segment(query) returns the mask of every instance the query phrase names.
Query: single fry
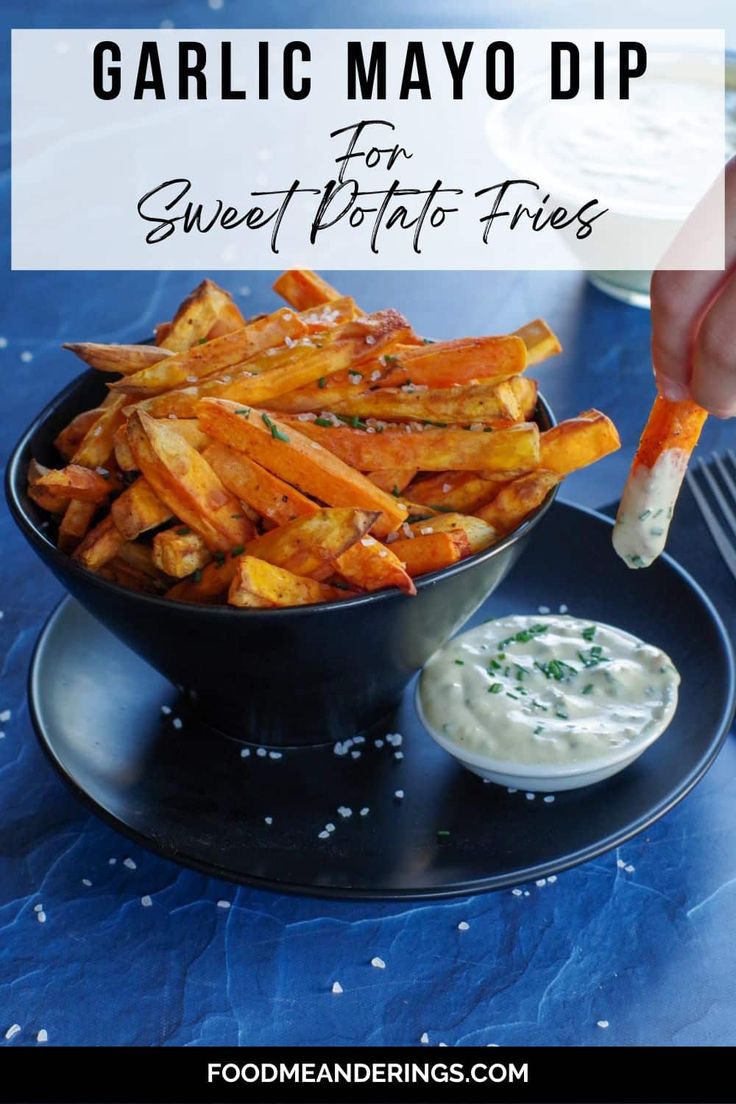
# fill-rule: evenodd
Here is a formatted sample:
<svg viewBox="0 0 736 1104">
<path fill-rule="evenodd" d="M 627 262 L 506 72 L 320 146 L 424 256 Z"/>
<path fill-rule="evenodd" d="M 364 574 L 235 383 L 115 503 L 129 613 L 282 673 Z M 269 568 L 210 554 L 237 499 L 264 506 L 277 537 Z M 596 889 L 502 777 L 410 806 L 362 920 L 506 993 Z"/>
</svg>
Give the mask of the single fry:
<svg viewBox="0 0 736 1104">
<path fill-rule="evenodd" d="M 94 469 L 105 465 L 113 453 L 115 432 L 123 420 L 123 408 L 125 401 L 124 396 L 116 396 L 102 410 L 99 416 L 86 432 L 79 446 L 71 459 L 74 464 Z"/>
<path fill-rule="evenodd" d="M 74 417 L 71 421 L 58 435 L 54 441 L 55 447 L 64 460 L 70 461 L 78 449 L 86 434 L 99 418 L 103 410 L 99 407 L 82 412 Z"/>
<path fill-rule="evenodd" d="M 183 578 L 203 567 L 212 559 L 212 555 L 201 537 L 186 526 L 175 526 L 156 534 L 152 546 L 153 562 L 160 571 L 175 578 Z"/>
<path fill-rule="evenodd" d="M 179 353 L 196 345 L 202 340 L 207 338 L 211 329 L 223 312 L 229 313 L 232 302 L 231 296 L 211 280 L 205 279 L 181 304 L 171 323 L 156 333 L 157 347 L 165 349 L 174 353 Z"/>
<path fill-rule="evenodd" d="M 543 503 L 553 488 L 560 482 L 561 476 L 554 472 L 539 469 L 510 482 L 500 490 L 494 498 L 476 511 L 476 515 L 490 524 L 503 537 L 517 527 L 536 509 Z"/>
<path fill-rule="evenodd" d="M 204 458 L 218 475 L 225 487 L 259 514 L 278 525 L 316 513 L 320 507 L 310 499 L 258 463 L 249 456 L 217 441 L 208 446 L 204 453 Z"/>
<path fill-rule="evenodd" d="M 40 481 L 52 470 L 38 463 L 34 458 L 29 463 L 26 475 L 27 491 L 29 497 L 41 508 L 55 515 L 63 514 L 68 505 L 69 500 L 51 493 L 43 488 Z"/>
<path fill-rule="evenodd" d="M 529 421 L 533 419 L 535 414 L 537 405 L 538 383 L 526 376 L 519 375 L 508 380 L 505 385 L 511 392 L 518 407 L 518 420 Z"/>
<path fill-rule="evenodd" d="M 288 481 L 303 492 L 333 506 L 351 505 L 366 510 L 376 509 L 382 513 L 374 528 L 375 535 L 381 537 L 399 526 L 406 519 L 406 509 L 362 475 L 315 442 L 308 439 L 299 432 L 267 414 L 220 399 L 204 399 L 198 406 L 200 427 L 212 437 L 245 453 L 268 470 Z"/>
<path fill-rule="evenodd" d="M 306 605 L 342 599 L 349 596 L 350 592 L 296 574 L 250 555 L 244 555 L 238 558 L 235 575 L 229 587 L 228 598 L 229 604 L 240 607 L 269 608 Z"/>
<path fill-rule="evenodd" d="M 508 381 L 494 384 L 483 384 L 425 390 L 404 388 L 379 388 L 373 391 L 362 392 L 331 407 L 332 414 L 356 415 L 360 417 L 407 422 L 424 420 L 459 425 L 468 425 L 472 423 L 503 424 L 520 420 L 520 406 Z"/>
<path fill-rule="evenodd" d="M 81 343 L 65 343 L 62 347 L 72 352 L 90 367 L 102 372 L 119 373 L 125 376 L 131 375 L 173 356 L 169 350 L 153 345 L 139 345 L 105 344 L 85 342 Z"/>
<path fill-rule="evenodd" d="M 253 524 L 243 515 L 237 499 L 228 492 L 212 469 L 194 448 L 170 426 L 143 413 L 136 413 L 128 422 L 128 437 L 137 466 L 162 502 L 185 524 L 199 533 L 212 551 L 228 551 L 243 546 L 253 534 Z"/>
<path fill-rule="evenodd" d="M 111 515 L 117 528 L 127 541 L 133 541 L 142 534 L 167 522 L 171 516 L 171 511 L 158 497 L 149 483 L 142 477 L 140 477 L 113 502 L 111 509 Z"/>
<path fill-rule="evenodd" d="M 483 478 L 474 472 L 451 471 L 439 473 L 417 481 L 407 488 L 407 497 L 416 504 L 431 507 L 437 510 L 467 514 L 476 513 L 479 508 L 497 494 L 504 481 Z"/>
<path fill-rule="evenodd" d="M 397 497 L 401 494 L 417 475 L 417 470 L 413 468 L 393 468 L 366 472 L 368 479 L 381 489 Z"/>
<path fill-rule="evenodd" d="M 93 503 L 74 500 L 70 500 L 66 509 L 59 527 L 58 538 L 58 545 L 63 551 L 72 552 L 87 533 L 97 510 L 97 506 Z"/>
<path fill-rule="evenodd" d="M 609 418 L 598 410 L 591 409 L 574 418 L 565 420 L 553 428 L 541 434 L 539 467 L 562 476 L 596 461 L 621 447 L 617 430 Z"/>
<path fill-rule="evenodd" d="M 315 273 L 309 270 L 293 269 L 281 274 L 273 284 L 273 290 L 294 307 L 300 311 L 319 306 L 340 298 L 340 293 Z"/>
<path fill-rule="evenodd" d="M 526 324 L 515 331 L 515 336 L 519 337 L 525 344 L 527 352 L 527 365 L 534 365 L 551 357 L 558 354 L 562 351 L 562 347 L 556 335 L 542 318 L 538 318 Z"/>
<path fill-rule="evenodd" d="M 410 525 L 411 531 L 417 536 L 429 535 L 433 533 L 450 532 L 463 532 L 468 540 L 469 553 L 473 554 L 483 551 L 498 540 L 498 534 L 493 526 L 480 517 L 463 515 L 458 513 L 448 513 L 415 522 Z"/>
<path fill-rule="evenodd" d="M 388 429 L 382 433 L 370 433 L 363 429 L 319 425 L 315 422 L 299 422 L 292 416 L 283 416 L 280 422 L 289 427 L 286 431 L 297 430 L 333 453 L 347 464 L 361 471 L 368 471 L 380 468 L 411 466 L 423 471 L 468 470 L 530 470 L 539 464 L 539 431 L 535 423 L 524 423 L 487 433 L 469 431 L 455 427 L 445 428 L 426 427 L 423 431 L 406 432 L 402 429 Z"/>
<path fill-rule="evenodd" d="M 112 479 L 109 474 L 105 477 L 99 473 L 75 464 L 69 464 L 66 468 L 58 470 L 50 470 L 39 479 L 36 485 L 51 496 L 68 500 L 72 498 L 84 502 L 100 504 L 106 501 L 114 491 L 119 489 L 119 481 Z"/>
<path fill-rule="evenodd" d="M 108 515 L 86 535 L 74 552 L 74 558 L 78 560 L 87 568 L 92 571 L 97 571 L 117 555 L 126 541 L 115 525 L 112 516 Z"/>
<path fill-rule="evenodd" d="M 692 452 L 698 440 L 707 416 L 705 409 L 688 400 L 673 402 L 657 395 L 642 434 L 621 499 L 613 532 L 613 545 L 619 555 L 630 568 L 648 567 L 663 552 L 674 509 Z"/>
<path fill-rule="evenodd" d="M 437 532 L 408 539 L 400 539 L 392 543 L 392 550 L 403 563 L 408 574 L 414 577 L 446 567 L 470 554 L 470 546 L 466 534 L 460 530 L 449 532 Z"/>
<path fill-rule="evenodd" d="M 413 347 L 405 347 L 398 356 L 388 356 L 388 372 L 377 384 L 381 387 L 399 387 L 410 383 L 436 388 L 447 388 L 459 384 L 468 384 L 476 382 L 497 382 L 523 372 L 527 364 L 527 350 L 523 340 L 516 335 L 498 337 L 464 338 Z"/>
</svg>

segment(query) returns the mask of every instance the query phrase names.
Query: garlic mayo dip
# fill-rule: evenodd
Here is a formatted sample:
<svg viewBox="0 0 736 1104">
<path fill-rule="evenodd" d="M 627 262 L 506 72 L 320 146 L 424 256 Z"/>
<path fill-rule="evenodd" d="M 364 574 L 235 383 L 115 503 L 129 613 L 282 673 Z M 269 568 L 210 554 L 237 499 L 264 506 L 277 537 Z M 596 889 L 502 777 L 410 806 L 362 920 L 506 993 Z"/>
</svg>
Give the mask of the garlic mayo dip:
<svg viewBox="0 0 736 1104">
<path fill-rule="evenodd" d="M 568 616 L 516 615 L 487 622 L 451 640 L 426 663 L 417 692 L 423 718 L 442 746 L 479 762 L 484 757 L 495 763 L 548 769 L 552 772 L 625 757 L 652 742 L 668 726 L 676 707 L 680 676 L 666 653 L 617 628 Z"/>
</svg>

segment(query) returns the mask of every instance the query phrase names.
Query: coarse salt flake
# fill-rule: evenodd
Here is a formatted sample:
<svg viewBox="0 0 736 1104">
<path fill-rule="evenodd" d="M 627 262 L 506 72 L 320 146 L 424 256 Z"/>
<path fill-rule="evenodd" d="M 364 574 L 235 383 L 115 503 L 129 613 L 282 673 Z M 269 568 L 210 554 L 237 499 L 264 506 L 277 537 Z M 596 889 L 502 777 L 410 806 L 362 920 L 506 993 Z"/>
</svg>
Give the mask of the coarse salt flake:
<svg viewBox="0 0 736 1104">
<path fill-rule="evenodd" d="M 273 760 L 279 760 L 283 757 L 283 753 L 278 751 L 269 751 L 269 758 Z"/>
<path fill-rule="evenodd" d="M 621 859 L 617 859 L 616 866 L 620 869 L 625 869 L 626 865 L 625 861 Z"/>
<path fill-rule="evenodd" d="M 226 910 L 230 909 L 231 905 L 230 901 L 223 899 L 217 901 L 217 907 Z"/>
<path fill-rule="evenodd" d="M 5 1033 L 5 1039 L 9 1040 L 13 1038 L 22 1031 L 20 1024 L 15 1023 L 8 1028 Z"/>
<path fill-rule="evenodd" d="M 33 359 L 33 354 L 29 351 L 22 351 L 20 358 L 22 362 L 27 363 L 31 362 Z"/>
<path fill-rule="evenodd" d="M 177 730 L 181 730 L 183 727 L 183 721 L 178 717 L 174 717 L 172 720 L 173 727 Z"/>
<path fill-rule="evenodd" d="M 551 794 L 547 794 L 542 800 L 546 803 L 553 803 L 555 800 L 555 795 Z"/>
<path fill-rule="evenodd" d="M 273 824 L 273 817 L 271 816 L 265 816 L 264 819 L 265 824 L 269 826 Z"/>
<path fill-rule="evenodd" d="M 12 714 L 10 709 L 4 709 L 0 714 L 0 723 L 5 723 L 11 719 Z"/>
<path fill-rule="evenodd" d="M 340 816 L 344 818 L 349 818 L 352 814 L 352 808 L 345 806 L 341 806 L 336 810 Z"/>
<path fill-rule="evenodd" d="M 526 792 L 525 796 L 527 800 L 535 800 L 536 795 L 535 794 L 531 792 Z"/>
<path fill-rule="evenodd" d="M 318 838 L 321 839 L 328 839 L 330 834 L 330 833 L 325 830 L 323 830 L 318 833 Z"/>
<path fill-rule="evenodd" d="M 451 484 L 447 483 L 446 483 L 442 485 L 441 489 L 443 493 L 448 493 L 452 490 Z"/>
<path fill-rule="evenodd" d="M 462 921 L 458 923 L 457 927 L 459 931 L 467 931 L 470 927 L 469 923 L 465 921 Z"/>
<path fill-rule="evenodd" d="M 368 815 L 370 810 L 369 807 L 364 807 L 360 809 L 360 817 L 364 817 Z"/>
<path fill-rule="evenodd" d="M 82 884 L 87 887 L 91 887 L 93 884 L 91 880 L 87 878 L 82 878 L 84 879 L 81 879 Z"/>
<path fill-rule="evenodd" d="M 402 789 L 397 789 L 394 793 L 394 797 L 398 799 L 398 800 L 402 800 L 404 797 L 404 790 Z"/>
<path fill-rule="evenodd" d="M 513 888 L 515 889 L 512 889 L 512 894 L 517 897 L 522 896 L 522 890 L 517 888 Z"/>
<path fill-rule="evenodd" d="M 141 897 L 140 902 L 142 906 L 147 908 L 152 906 L 152 899 L 150 895 L 146 894 Z"/>
<path fill-rule="evenodd" d="M 268 753 L 266 748 L 262 747 L 259 747 L 256 752 L 257 756 L 262 758 L 266 757 Z"/>
<path fill-rule="evenodd" d="M 45 911 L 41 910 L 37 912 L 37 919 L 39 923 L 45 923 L 47 918 Z"/>
<path fill-rule="evenodd" d="M 381 957 L 376 956 L 371 959 L 371 964 L 374 968 L 381 969 L 385 969 L 386 965 L 385 961 Z"/>
<path fill-rule="evenodd" d="M 609 1027 L 609 1021 L 605 1020 L 600 1020 L 598 1021 L 597 1022 L 597 1027 L 602 1028 L 600 1029 L 605 1029 Z"/>
<path fill-rule="evenodd" d="M 34 905 L 33 910 L 37 913 L 41 912 L 43 910 L 43 906 L 41 903 L 37 903 L 39 904 Z"/>
<path fill-rule="evenodd" d="M 251 753 L 250 749 L 248 748 L 242 748 L 240 752 L 241 759 L 242 758 L 246 758 L 250 757 Z"/>
<path fill-rule="evenodd" d="M 631 864 L 627 864 L 624 868 L 626 873 L 631 873 L 635 872 L 635 867 Z"/>
<path fill-rule="evenodd" d="M 46 1029 L 40 1029 L 37 1035 L 37 1043 L 46 1043 L 48 1040 L 48 1033 Z"/>
<path fill-rule="evenodd" d="M 331 992 L 334 994 L 338 995 L 343 993 L 343 988 L 339 982 L 335 981 L 332 985 Z"/>
<path fill-rule="evenodd" d="M 559 613 L 562 614 L 566 614 L 568 611 L 569 607 L 565 604 L 561 604 L 559 607 Z"/>
<path fill-rule="evenodd" d="M 123 861 L 123 865 L 127 868 L 131 870 L 137 869 L 137 865 L 135 861 L 130 857 L 126 857 Z"/>
<path fill-rule="evenodd" d="M 375 344 L 376 340 L 375 336 L 368 334 L 365 338 L 365 343 L 370 346 Z"/>
<path fill-rule="evenodd" d="M 420 1043 L 424 1044 L 428 1044 L 429 1042 L 429 1037 L 427 1032 L 424 1032 L 420 1037 Z"/>
</svg>

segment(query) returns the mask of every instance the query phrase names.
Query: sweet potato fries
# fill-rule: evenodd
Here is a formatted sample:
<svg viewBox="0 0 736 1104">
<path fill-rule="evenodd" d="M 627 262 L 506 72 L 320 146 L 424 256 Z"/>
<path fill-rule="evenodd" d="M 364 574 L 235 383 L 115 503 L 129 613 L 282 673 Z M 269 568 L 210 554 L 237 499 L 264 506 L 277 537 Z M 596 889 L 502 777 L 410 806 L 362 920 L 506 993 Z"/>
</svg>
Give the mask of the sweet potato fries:
<svg viewBox="0 0 736 1104">
<path fill-rule="evenodd" d="M 54 519 L 59 545 L 87 569 L 125 587 L 189 603 L 228 603 L 237 608 L 275 608 L 329 602 L 388 588 L 415 595 L 415 578 L 487 549 L 518 527 L 570 471 L 593 462 L 618 447 L 617 431 L 604 414 L 590 410 L 542 434 L 534 420 L 537 385 L 523 373 L 527 367 L 561 351 L 557 337 L 541 319 L 510 334 L 431 342 L 417 335 L 399 311 L 389 309 L 370 314 L 309 270 L 293 270 L 281 275 L 274 286 L 288 305 L 248 321 L 225 290 L 205 280 L 157 330 L 155 345 L 68 344 L 64 346 L 107 378 L 108 395 L 96 409 L 79 412 L 55 440 L 61 464 L 54 471 L 34 462 L 28 468 L 28 496 Z"/>
</svg>

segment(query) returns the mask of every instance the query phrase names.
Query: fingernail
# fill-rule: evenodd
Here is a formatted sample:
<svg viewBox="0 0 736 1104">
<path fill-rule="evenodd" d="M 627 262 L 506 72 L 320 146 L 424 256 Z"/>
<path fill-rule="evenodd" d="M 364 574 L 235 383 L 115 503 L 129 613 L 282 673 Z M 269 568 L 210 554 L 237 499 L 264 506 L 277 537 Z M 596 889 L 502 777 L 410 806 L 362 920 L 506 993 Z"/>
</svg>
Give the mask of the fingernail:
<svg viewBox="0 0 736 1104">
<path fill-rule="evenodd" d="M 656 380 L 659 392 L 667 399 L 674 402 L 681 401 L 688 397 L 688 393 L 687 389 L 681 382 L 673 380 L 663 375 L 657 375 Z"/>
</svg>

